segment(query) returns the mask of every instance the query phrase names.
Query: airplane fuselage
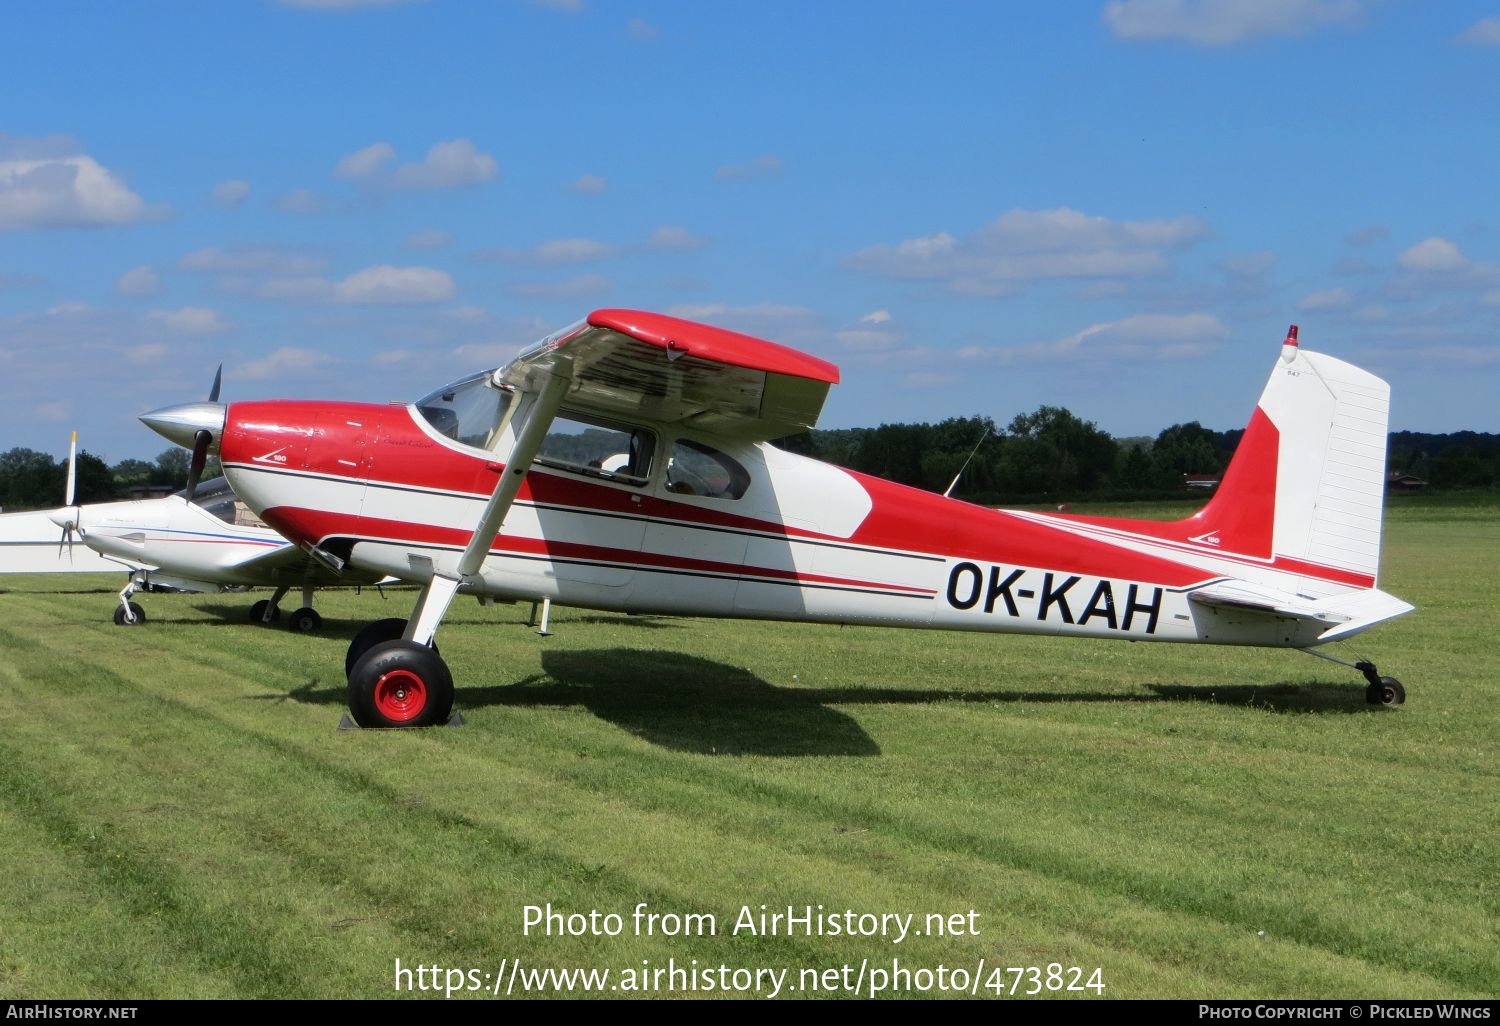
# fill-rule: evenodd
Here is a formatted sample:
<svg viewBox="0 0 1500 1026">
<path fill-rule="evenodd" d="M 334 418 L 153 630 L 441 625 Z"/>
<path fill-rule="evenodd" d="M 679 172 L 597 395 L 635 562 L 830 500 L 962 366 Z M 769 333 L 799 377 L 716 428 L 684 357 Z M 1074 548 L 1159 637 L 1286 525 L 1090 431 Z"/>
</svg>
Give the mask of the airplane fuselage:
<svg viewBox="0 0 1500 1026">
<path fill-rule="evenodd" d="M 988 509 L 835 467 L 760 443 L 691 435 L 665 425 L 650 425 L 659 448 L 652 475 L 640 482 L 533 464 L 479 572 L 465 579 L 461 591 L 619 611 L 1286 647 L 1313 645 L 1325 625 L 1193 603 L 1190 592 L 1230 576 L 1311 597 L 1371 586 L 1371 580 L 1322 580 L 1295 569 L 1220 551 L 1213 541 L 1129 534 L 1102 520 Z M 220 457 L 236 492 L 280 533 L 369 571 L 415 580 L 454 570 L 504 466 L 495 454 L 510 451 L 504 437 L 488 453 L 440 435 L 413 406 L 285 402 L 234 403 L 225 426 Z M 749 478 L 737 498 L 687 495 L 671 490 L 666 454 L 680 438 L 705 443 L 733 458 Z"/>
</svg>

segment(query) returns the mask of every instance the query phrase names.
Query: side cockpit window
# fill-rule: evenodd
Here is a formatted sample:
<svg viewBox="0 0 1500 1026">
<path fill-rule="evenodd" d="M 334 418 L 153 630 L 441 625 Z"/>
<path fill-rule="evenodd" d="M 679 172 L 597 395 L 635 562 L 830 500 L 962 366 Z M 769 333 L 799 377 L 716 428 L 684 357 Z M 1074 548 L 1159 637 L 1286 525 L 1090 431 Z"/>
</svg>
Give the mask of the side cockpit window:
<svg viewBox="0 0 1500 1026">
<path fill-rule="evenodd" d="M 560 414 L 555 419 L 536 456 L 536 463 L 552 468 L 637 486 L 645 484 L 650 475 L 656 451 L 656 435 L 648 430 L 579 419 Z"/>
<path fill-rule="evenodd" d="M 488 371 L 455 382 L 419 400 L 416 404 L 417 411 L 440 434 L 460 444 L 486 450 L 492 449 L 510 405 L 512 393 L 497 386 Z"/>
<path fill-rule="evenodd" d="M 725 453 L 705 444 L 687 439 L 679 439 L 674 443 L 666 475 L 668 492 L 722 499 L 739 499 L 744 495 L 750 484 L 750 475 L 737 460 Z"/>
</svg>

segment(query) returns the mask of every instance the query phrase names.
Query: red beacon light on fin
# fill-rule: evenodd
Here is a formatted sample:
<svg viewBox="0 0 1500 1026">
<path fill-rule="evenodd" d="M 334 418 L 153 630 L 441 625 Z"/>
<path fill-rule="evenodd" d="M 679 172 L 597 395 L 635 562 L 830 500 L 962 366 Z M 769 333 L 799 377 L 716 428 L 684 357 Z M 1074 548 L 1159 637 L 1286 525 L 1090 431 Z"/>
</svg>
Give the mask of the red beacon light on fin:
<svg viewBox="0 0 1500 1026">
<path fill-rule="evenodd" d="M 1298 327 L 1295 323 L 1289 326 L 1288 332 L 1283 344 L 1289 346 L 1298 346 Z"/>
<path fill-rule="evenodd" d="M 1295 359 L 1298 347 L 1298 327 L 1295 323 L 1289 326 L 1287 335 L 1284 341 L 1281 356 L 1282 361 L 1288 363 Z"/>
</svg>

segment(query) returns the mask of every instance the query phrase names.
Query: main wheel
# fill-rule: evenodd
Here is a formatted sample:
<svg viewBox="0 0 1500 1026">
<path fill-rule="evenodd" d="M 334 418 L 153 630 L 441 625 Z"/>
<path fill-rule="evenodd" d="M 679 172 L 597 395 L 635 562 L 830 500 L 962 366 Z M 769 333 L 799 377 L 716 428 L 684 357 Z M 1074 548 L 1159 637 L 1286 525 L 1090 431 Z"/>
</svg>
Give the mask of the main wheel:
<svg viewBox="0 0 1500 1026">
<path fill-rule="evenodd" d="M 280 616 L 280 607 L 271 607 L 269 600 L 262 599 L 254 603 L 250 609 L 249 618 L 252 623 L 262 624 L 278 622 Z M 270 619 L 266 618 L 267 609 L 271 610 Z"/>
<path fill-rule="evenodd" d="M 316 631 L 321 627 L 322 618 L 312 607 L 304 607 L 291 614 L 288 621 L 288 626 L 291 631 L 298 633 L 311 633 Z"/>
<path fill-rule="evenodd" d="M 407 622 L 404 618 L 395 617 L 374 621 L 368 624 L 357 633 L 347 649 L 345 662 L 346 680 L 351 676 L 355 664 L 363 654 L 378 644 L 402 638 Z M 430 647 L 433 652 L 439 652 L 438 646 L 434 642 Z"/>
<path fill-rule="evenodd" d="M 401 638 L 407 621 L 403 618 L 386 618 L 369 623 L 359 631 L 350 643 L 346 653 L 345 667 L 347 680 L 352 673 L 355 664 L 361 656 L 376 645 Z"/>
<path fill-rule="evenodd" d="M 454 690 L 450 671 L 439 655 L 431 649 L 405 640 L 381 642 L 367 650 L 354 664 L 348 682 L 349 708 L 354 720 L 362 727 L 419 727 L 440 725 L 447 720 L 452 706 Z"/>
<path fill-rule="evenodd" d="M 119 626 L 137 626 L 145 622 L 145 614 L 143 609 L 140 605 L 130 601 L 128 605 L 129 613 L 124 606 L 117 605 L 114 610 L 113 617 L 114 623 Z"/>
<path fill-rule="evenodd" d="M 1368 685 L 1366 692 L 1367 704 L 1388 706 L 1404 704 L 1405 700 L 1404 688 L 1398 680 L 1392 677 L 1381 677 L 1378 683 Z"/>
</svg>

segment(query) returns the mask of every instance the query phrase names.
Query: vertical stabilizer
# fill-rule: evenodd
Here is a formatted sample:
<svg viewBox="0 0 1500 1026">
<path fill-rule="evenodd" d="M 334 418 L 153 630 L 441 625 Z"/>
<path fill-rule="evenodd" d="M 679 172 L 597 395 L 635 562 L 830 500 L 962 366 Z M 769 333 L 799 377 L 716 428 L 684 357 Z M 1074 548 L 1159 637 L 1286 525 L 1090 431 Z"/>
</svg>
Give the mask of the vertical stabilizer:
<svg viewBox="0 0 1500 1026">
<path fill-rule="evenodd" d="M 1293 325 L 1244 436 L 1213 500 L 1187 523 L 1192 538 L 1237 553 L 1275 560 L 1308 575 L 1373 588 L 1379 569 L 1390 387 L 1383 380 L 1340 360 L 1300 349 Z"/>
</svg>

